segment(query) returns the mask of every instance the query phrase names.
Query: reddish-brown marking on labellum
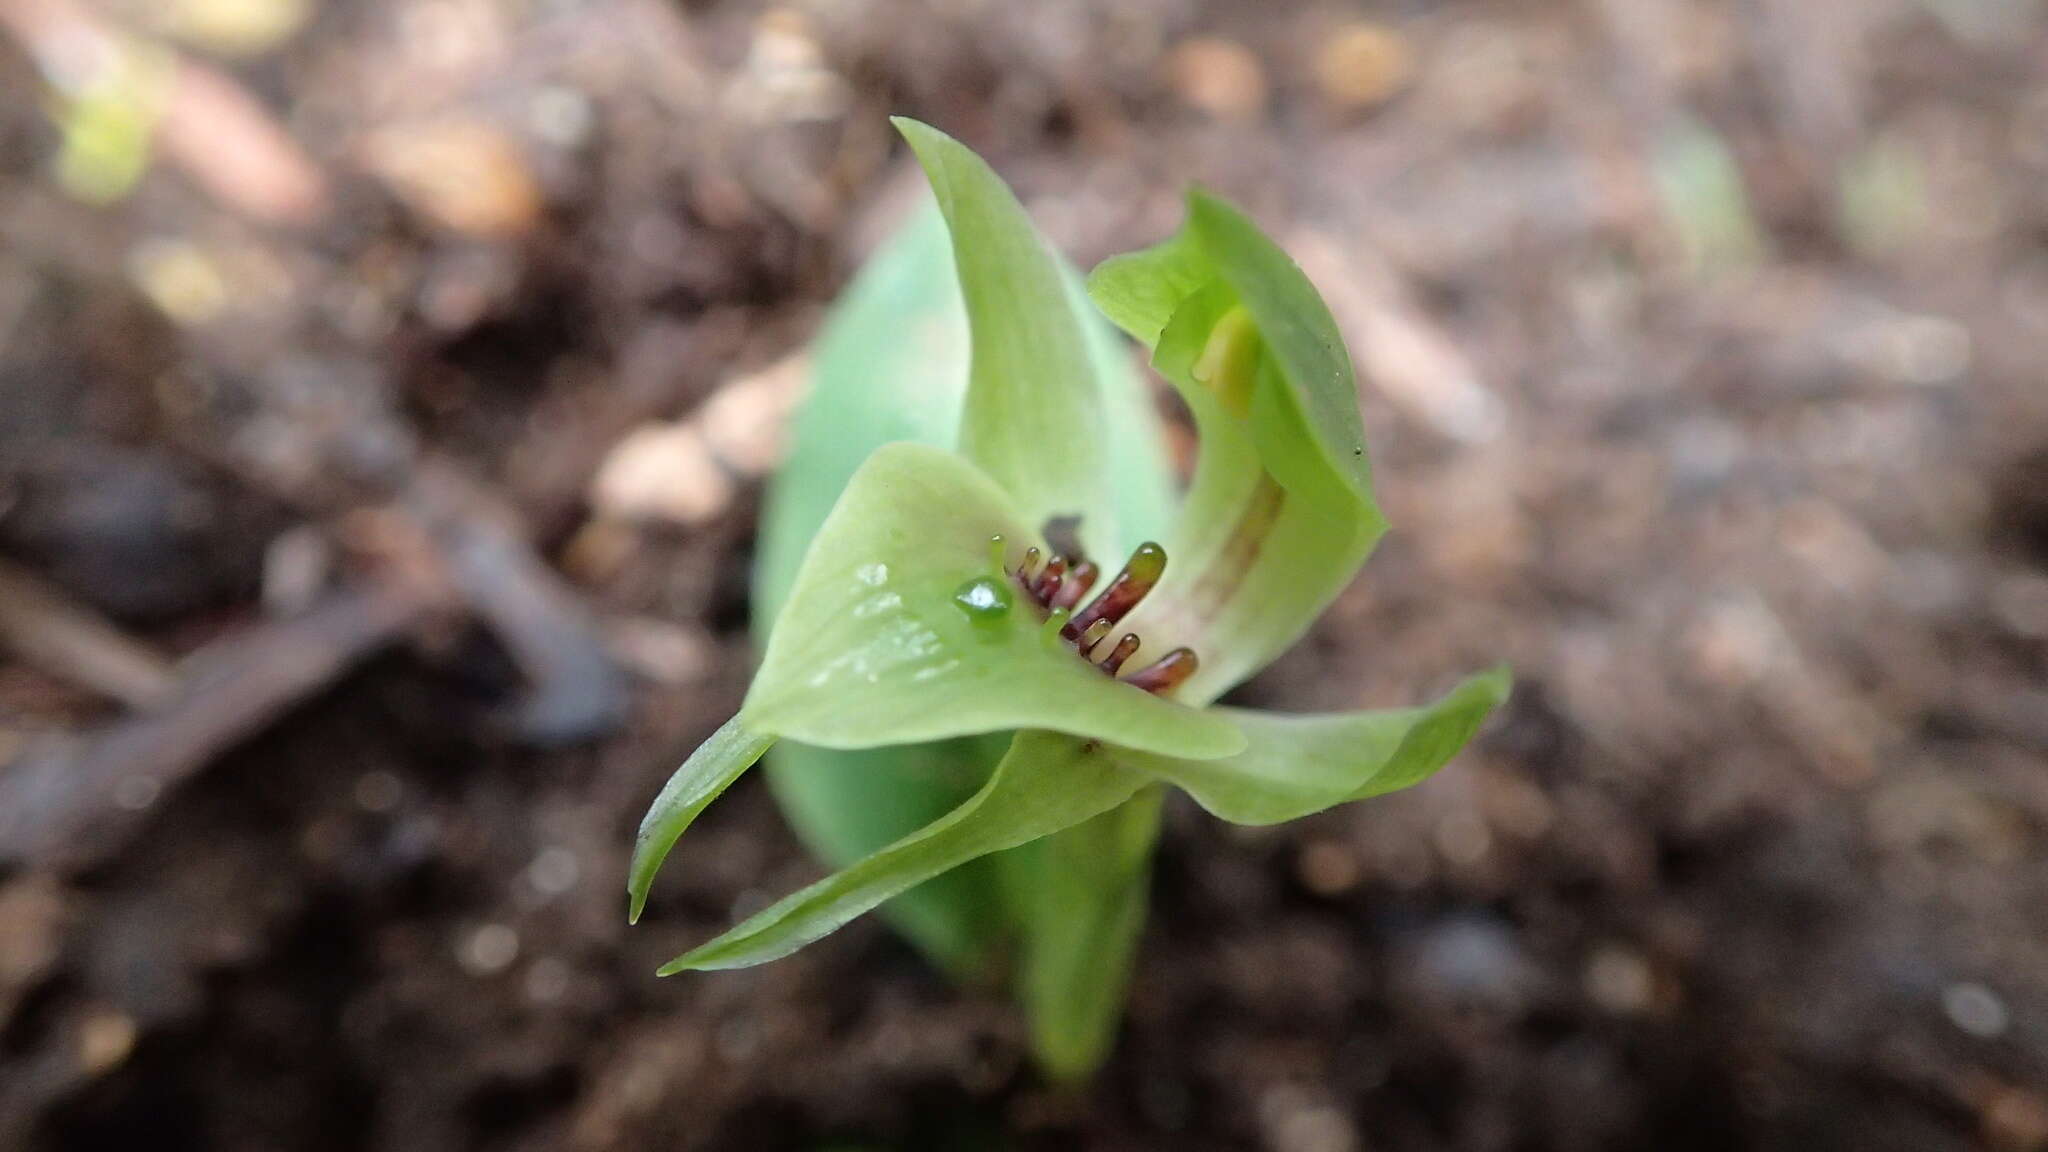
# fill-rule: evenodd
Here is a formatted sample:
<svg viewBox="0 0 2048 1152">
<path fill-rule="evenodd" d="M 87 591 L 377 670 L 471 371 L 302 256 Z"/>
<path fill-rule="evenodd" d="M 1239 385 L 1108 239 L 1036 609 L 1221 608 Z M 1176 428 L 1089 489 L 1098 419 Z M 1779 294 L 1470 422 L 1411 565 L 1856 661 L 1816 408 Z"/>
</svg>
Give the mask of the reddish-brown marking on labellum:
<svg viewBox="0 0 2048 1152">
<path fill-rule="evenodd" d="M 1077 641 L 1098 621 L 1108 621 L 1112 627 L 1133 609 L 1158 583 L 1166 564 L 1166 553 L 1157 543 L 1147 542 L 1138 548 L 1105 590 L 1069 621 L 1062 633 L 1069 641 Z"/>
<path fill-rule="evenodd" d="M 1123 665 L 1139 649 L 1140 641 L 1138 635 L 1127 633 L 1118 642 L 1106 658 L 1100 661 L 1098 666 L 1104 673 L 1113 677 L 1120 671 Z"/>
<path fill-rule="evenodd" d="M 1054 608 L 1073 608 L 1094 584 L 1099 574 L 1099 568 L 1091 561 L 1084 560 L 1075 565 L 1052 596 L 1048 606 Z"/>
<path fill-rule="evenodd" d="M 1154 694 L 1169 693 L 1192 677 L 1198 668 L 1199 662 L 1194 650 L 1184 647 L 1176 649 L 1152 664 L 1128 677 L 1124 682 Z"/>
</svg>

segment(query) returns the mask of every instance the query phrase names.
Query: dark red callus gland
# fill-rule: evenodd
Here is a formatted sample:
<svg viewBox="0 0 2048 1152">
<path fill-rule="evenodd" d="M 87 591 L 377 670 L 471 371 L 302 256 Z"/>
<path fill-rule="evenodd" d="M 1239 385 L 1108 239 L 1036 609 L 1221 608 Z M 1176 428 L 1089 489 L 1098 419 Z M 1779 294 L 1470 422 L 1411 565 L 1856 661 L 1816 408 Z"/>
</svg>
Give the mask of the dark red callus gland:
<svg viewBox="0 0 2048 1152">
<path fill-rule="evenodd" d="M 1066 557 L 1054 554 L 1047 562 L 1035 581 L 1032 588 L 1033 595 L 1044 605 L 1051 605 L 1061 589 L 1067 565 Z"/>
<path fill-rule="evenodd" d="M 1048 600 L 1048 607 L 1056 609 L 1061 608 L 1072 609 L 1095 583 L 1100 570 L 1092 561 L 1082 560 L 1072 570 Z"/>
<path fill-rule="evenodd" d="M 1071 619 L 1063 629 L 1062 635 L 1070 641 L 1078 641 L 1096 622 L 1106 620 L 1113 626 L 1124 618 L 1157 584 L 1165 569 L 1166 553 L 1157 543 L 1147 542 L 1138 548 L 1106 589 Z"/>
<path fill-rule="evenodd" d="M 1166 566 L 1166 553 L 1157 543 L 1142 544 L 1104 591 L 1066 622 L 1060 634 L 1085 660 L 1158 583 Z M 1044 611 L 1072 610 L 1095 582 L 1101 570 L 1091 561 L 1054 554 L 1040 566 L 1041 550 L 1032 546 L 1012 574 L 1018 587 Z M 1181 647 L 1124 680 L 1155 695 L 1169 692 L 1183 683 L 1196 671 L 1197 661 L 1193 651 Z M 1138 635 L 1126 633 L 1096 666 L 1107 675 L 1115 677 L 1142 645 Z"/>
<path fill-rule="evenodd" d="M 1193 650 L 1183 647 L 1176 649 L 1152 664 L 1128 677 L 1124 682 L 1155 694 L 1169 693 L 1194 675 L 1200 662 Z"/>
<path fill-rule="evenodd" d="M 1127 633 L 1119 641 L 1109 654 L 1097 665 L 1106 675 L 1115 676 L 1130 657 L 1135 654 L 1140 645 L 1140 640 L 1136 635 Z"/>
</svg>

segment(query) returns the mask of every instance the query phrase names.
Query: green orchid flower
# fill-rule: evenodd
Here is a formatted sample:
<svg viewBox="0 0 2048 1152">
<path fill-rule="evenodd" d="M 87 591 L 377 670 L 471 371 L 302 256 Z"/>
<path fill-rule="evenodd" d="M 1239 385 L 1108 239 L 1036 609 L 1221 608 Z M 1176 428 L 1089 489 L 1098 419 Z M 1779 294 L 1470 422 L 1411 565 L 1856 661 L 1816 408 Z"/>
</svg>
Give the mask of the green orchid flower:
<svg viewBox="0 0 2048 1152">
<path fill-rule="evenodd" d="M 1012 972 L 1042 1065 L 1057 1077 L 1085 1075 L 1107 1053 L 1131 966 L 1164 790 L 1176 787 L 1217 817 L 1240 824 L 1272 824 L 1409 786 L 1442 767 L 1508 693 L 1505 669 L 1478 674 L 1422 708 L 1281 716 L 1213 703 L 1296 641 L 1354 575 L 1386 527 L 1374 501 L 1350 362 L 1325 305 L 1295 264 L 1229 204 L 1195 192 L 1181 233 L 1159 246 L 1106 261 L 1085 285 L 1048 249 L 1002 181 L 971 151 L 930 127 L 898 120 L 932 184 L 939 211 L 915 222 L 861 274 L 822 333 L 790 460 L 769 497 L 755 600 L 766 651 L 741 708 L 676 771 L 642 822 L 629 877 L 630 915 L 637 921 L 662 861 L 695 816 L 767 752 L 777 797 L 808 844 L 839 870 L 669 962 L 661 973 L 749 966 L 782 957 L 881 904 L 909 939 L 956 976 Z M 1176 509 L 1154 409 L 1104 315 L 1140 343 L 1193 411 L 1200 450 L 1190 489 Z M 1106 579 L 1102 558 L 1129 557 Z"/>
</svg>

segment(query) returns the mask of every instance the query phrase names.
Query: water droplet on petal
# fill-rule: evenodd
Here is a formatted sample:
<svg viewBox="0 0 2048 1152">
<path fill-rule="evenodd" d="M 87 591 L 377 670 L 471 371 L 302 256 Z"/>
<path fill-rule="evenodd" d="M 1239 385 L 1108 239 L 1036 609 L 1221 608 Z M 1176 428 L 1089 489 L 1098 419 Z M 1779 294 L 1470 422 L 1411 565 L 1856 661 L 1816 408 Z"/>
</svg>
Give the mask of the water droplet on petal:
<svg viewBox="0 0 2048 1152">
<path fill-rule="evenodd" d="M 979 621 L 999 620 L 1011 610 L 1013 597 L 1007 582 L 991 577 L 984 576 L 969 580 L 956 589 L 952 598 L 955 605 L 972 619 Z"/>
</svg>

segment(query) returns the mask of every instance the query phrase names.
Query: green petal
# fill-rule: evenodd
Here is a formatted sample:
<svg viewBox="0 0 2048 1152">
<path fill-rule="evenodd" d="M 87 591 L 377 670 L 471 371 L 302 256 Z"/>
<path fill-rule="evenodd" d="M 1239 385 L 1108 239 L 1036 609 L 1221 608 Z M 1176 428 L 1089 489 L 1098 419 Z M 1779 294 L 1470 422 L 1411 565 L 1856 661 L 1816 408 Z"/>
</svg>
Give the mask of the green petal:
<svg viewBox="0 0 2048 1152">
<path fill-rule="evenodd" d="M 950 229 L 956 270 L 971 333 L 972 358 L 958 449 L 1009 493 L 1020 513 L 1035 528 L 1059 516 L 1084 516 L 1080 529 L 1092 552 L 1104 555 L 1114 540 L 1113 511 L 1104 498 L 1109 493 L 1106 410 L 1088 352 L 1087 336 L 1061 268 L 1006 185 L 977 155 L 942 132 L 910 119 L 896 118 L 894 122 L 921 161 Z"/>
<path fill-rule="evenodd" d="M 642 913 L 652 881 L 674 844 L 699 813 L 759 759 L 774 742 L 774 737 L 748 730 L 736 715 L 713 733 L 673 774 L 641 821 L 629 869 L 629 922 L 636 922 Z"/>
<path fill-rule="evenodd" d="M 1219 200 L 1193 194 L 1184 231 L 1161 246 L 1107 261 L 1090 278 L 1090 293 L 1110 318 L 1152 346 L 1154 366 L 1178 387 L 1196 417 L 1201 446 L 1194 484 L 1166 543 L 1172 562 L 1161 585 L 1128 621 L 1130 629 L 1161 648 L 1189 645 L 1201 656 L 1201 668 L 1179 695 L 1193 703 L 1211 700 L 1273 659 L 1303 633 L 1354 574 L 1386 527 L 1372 496 L 1351 366 L 1333 320 L 1303 273 L 1243 216 Z"/>
<path fill-rule="evenodd" d="M 1340 804 L 1403 789 L 1432 775 L 1469 741 L 1486 717 L 1507 698 L 1511 677 L 1504 666 L 1467 679 L 1435 703 L 1418 708 L 1338 714 L 1288 716 L 1227 708 L 1247 735 L 1247 749 L 1234 756 L 1202 762 L 1138 753 L 1123 756 L 1122 762 L 1183 789 L 1210 813 L 1236 824 L 1265 825 L 1296 819 Z"/>
<path fill-rule="evenodd" d="M 958 457 L 922 445 L 896 444 L 878 450 L 857 475 L 813 542 L 741 713 L 753 729 L 829 748 L 873 747 L 1024 728 L 1044 728 L 1196 760 L 1237 752 L 1243 741 L 1229 720 L 1151 694 L 1104 676 L 1045 633 L 1035 613 L 1020 595 L 1007 613 L 971 614 L 955 602 L 955 593 L 968 581 L 995 575 L 990 539 L 1001 535 L 1017 557 L 1024 542 L 1037 540 L 990 479 Z"/>
<path fill-rule="evenodd" d="M 669 962 L 660 973 L 749 966 L 777 959 L 827 934 L 893 896 L 961 864 L 1059 832 L 1117 806 L 1143 786 L 1146 778 L 1114 764 L 1097 745 L 1048 732 L 1021 732 L 985 788 L 946 817 L 847 868 L 784 899 L 713 940 Z"/>
</svg>

